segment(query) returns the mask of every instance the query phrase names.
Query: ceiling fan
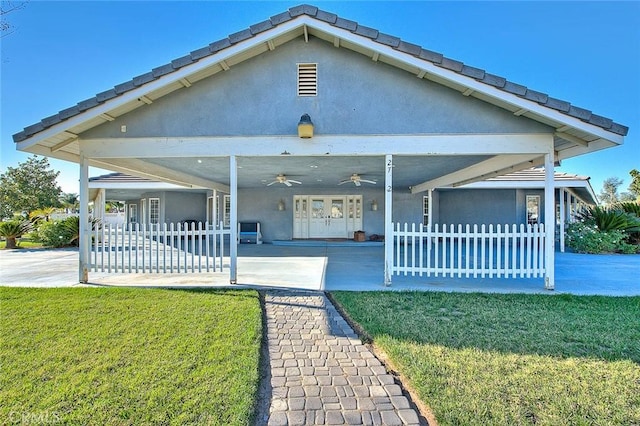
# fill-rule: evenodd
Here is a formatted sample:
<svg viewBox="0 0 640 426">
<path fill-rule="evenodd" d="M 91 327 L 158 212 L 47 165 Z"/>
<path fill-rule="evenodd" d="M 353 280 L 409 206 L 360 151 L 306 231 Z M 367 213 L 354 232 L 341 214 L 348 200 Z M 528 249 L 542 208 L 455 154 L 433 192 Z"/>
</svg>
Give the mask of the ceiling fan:
<svg viewBox="0 0 640 426">
<path fill-rule="evenodd" d="M 279 183 L 283 184 L 289 187 L 291 187 L 293 183 L 298 184 L 302 184 L 302 182 L 296 180 L 288 179 L 285 174 L 280 174 L 276 176 L 276 180 L 266 185 L 270 186 L 274 184 Z"/>
<path fill-rule="evenodd" d="M 350 178 L 342 181 L 337 185 L 340 185 L 352 182 L 357 186 L 361 186 L 361 182 L 369 183 L 372 184 L 376 184 L 377 182 L 372 180 L 362 179 L 360 175 L 356 173 L 353 173 Z"/>
</svg>

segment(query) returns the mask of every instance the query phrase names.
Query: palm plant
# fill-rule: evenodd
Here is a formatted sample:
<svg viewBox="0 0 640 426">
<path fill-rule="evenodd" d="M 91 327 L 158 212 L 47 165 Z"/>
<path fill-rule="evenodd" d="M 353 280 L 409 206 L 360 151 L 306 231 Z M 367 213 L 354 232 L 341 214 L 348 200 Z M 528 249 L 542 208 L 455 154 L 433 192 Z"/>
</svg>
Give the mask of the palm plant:
<svg viewBox="0 0 640 426">
<path fill-rule="evenodd" d="M 597 226 L 598 230 L 602 232 L 608 232 L 618 230 L 628 232 L 640 232 L 640 217 L 626 211 L 612 207 L 591 206 L 579 213 L 578 215 L 581 221 L 588 223 L 592 223 Z"/>
<path fill-rule="evenodd" d="M 66 210 L 67 213 L 74 213 L 78 209 L 79 205 L 79 198 L 78 194 L 72 193 L 64 193 L 60 196 L 59 200 L 61 204 Z"/>
<path fill-rule="evenodd" d="M 632 214 L 640 218 L 640 201 L 630 201 L 628 202 L 622 202 L 618 204 L 619 208 L 623 210 L 624 212 Z"/>
<path fill-rule="evenodd" d="M 37 223 L 43 220 L 45 221 L 49 221 L 52 214 L 55 213 L 56 209 L 55 207 L 46 207 L 39 209 L 35 210 L 29 213 L 29 218 L 33 223 Z"/>
<path fill-rule="evenodd" d="M 26 233 L 30 232 L 32 228 L 31 222 L 27 220 L 11 220 L 13 221 L 0 222 L 0 235 L 6 239 L 6 249 L 13 249 L 17 247 L 16 239 L 20 237 Z"/>
</svg>

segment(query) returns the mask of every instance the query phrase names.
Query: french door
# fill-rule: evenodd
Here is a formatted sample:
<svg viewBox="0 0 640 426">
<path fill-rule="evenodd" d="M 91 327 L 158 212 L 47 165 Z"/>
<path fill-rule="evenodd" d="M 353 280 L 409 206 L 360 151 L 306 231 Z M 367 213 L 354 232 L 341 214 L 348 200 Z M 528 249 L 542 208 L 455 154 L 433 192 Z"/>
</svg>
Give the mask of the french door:
<svg viewBox="0 0 640 426">
<path fill-rule="evenodd" d="M 319 195 L 302 195 L 294 197 L 294 221 L 293 238 L 353 238 L 353 231 L 362 229 L 362 195 L 339 195 L 335 196 Z"/>
</svg>

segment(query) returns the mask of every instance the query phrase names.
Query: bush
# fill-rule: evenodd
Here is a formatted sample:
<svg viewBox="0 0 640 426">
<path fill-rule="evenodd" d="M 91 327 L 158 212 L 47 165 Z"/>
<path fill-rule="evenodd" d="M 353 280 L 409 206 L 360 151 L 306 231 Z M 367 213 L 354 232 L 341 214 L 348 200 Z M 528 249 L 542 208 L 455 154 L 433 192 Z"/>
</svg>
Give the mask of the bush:
<svg viewBox="0 0 640 426">
<path fill-rule="evenodd" d="M 45 222 L 41 222 L 37 230 L 33 235 L 34 238 L 43 243 L 43 245 L 50 247 L 63 247 L 73 245 L 77 245 L 78 237 L 78 217 L 70 217 L 65 219 Z"/>
<path fill-rule="evenodd" d="M 31 230 L 31 223 L 26 220 L 12 220 L 10 221 L 0 222 L 0 235 L 6 239 L 6 249 L 12 249 L 17 247 L 16 239 L 27 233 Z"/>
<path fill-rule="evenodd" d="M 566 233 L 566 244 L 577 252 L 594 254 L 605 253 L 621 253 L 630 254 L 637 253 L 639 247 L 628 242 L 628 234 L 621 230 L 601 231 L 595 224 L 584 222 L 578 222 L 568 225 Z"/>
</svg>

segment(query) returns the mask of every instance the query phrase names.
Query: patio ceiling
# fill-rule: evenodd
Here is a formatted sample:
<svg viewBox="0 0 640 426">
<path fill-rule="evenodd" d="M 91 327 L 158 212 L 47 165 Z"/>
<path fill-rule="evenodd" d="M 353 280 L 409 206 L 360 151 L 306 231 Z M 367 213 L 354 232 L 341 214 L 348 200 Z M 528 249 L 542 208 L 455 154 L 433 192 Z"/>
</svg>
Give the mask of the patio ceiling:
<svg viewBox="0 0 640 426">
<path fill-rule="evenodd" d="M 348 178 L 355 172 L 363 178 L 384 184 L 384 156 L 328 156 L 324 157 L 312 156 L 280 156 L 278 157 L 241 157 L 237 158 L 238 170 L 238 188 L 257 188 L 266 187 L 279 174 L 301 181 L 304 188 L 315 188 L 338 187 L 339 182 Z M 394 156 L 393 189 L 408 189 L 412 186 L 462 169 L 487 159 L 491 156 Z M 139 161 L 193 176 L 198 179 L 213 181 L 225 185 L 229 185 L 229 161 L 227 157 L 189 157 L 185 158 L 149 158 Z"/>
</svg>

